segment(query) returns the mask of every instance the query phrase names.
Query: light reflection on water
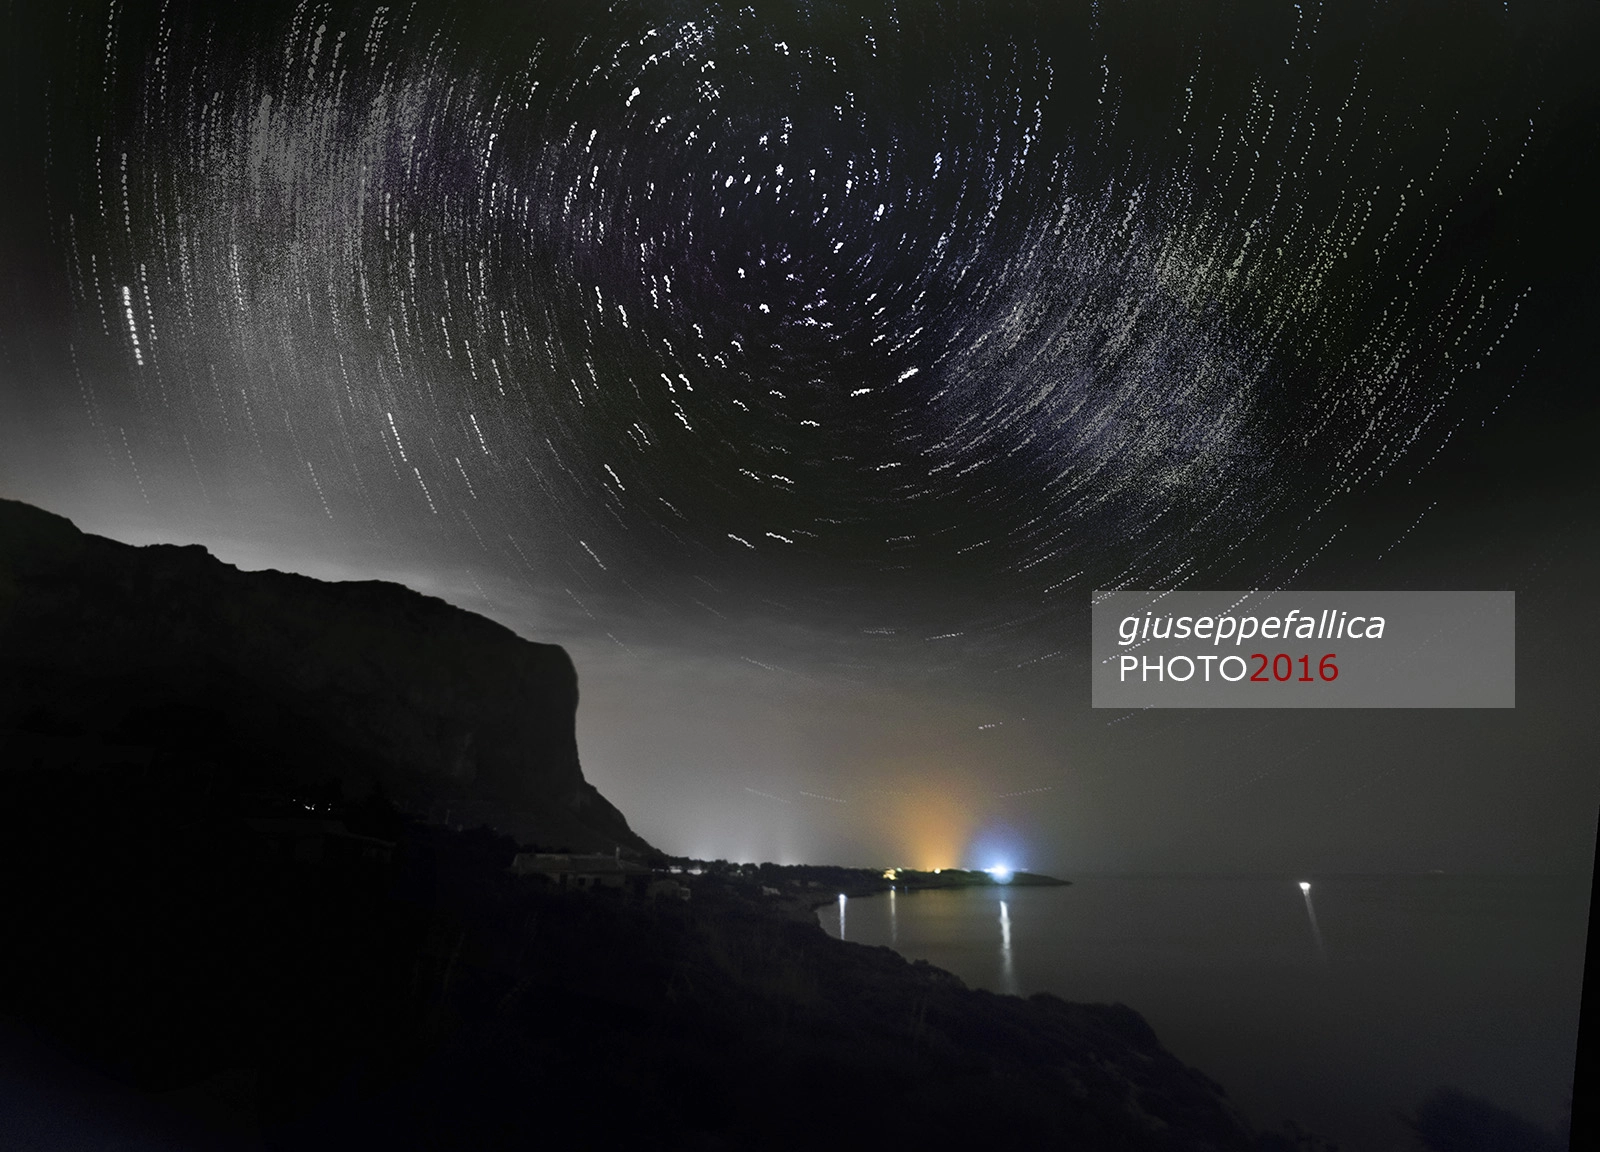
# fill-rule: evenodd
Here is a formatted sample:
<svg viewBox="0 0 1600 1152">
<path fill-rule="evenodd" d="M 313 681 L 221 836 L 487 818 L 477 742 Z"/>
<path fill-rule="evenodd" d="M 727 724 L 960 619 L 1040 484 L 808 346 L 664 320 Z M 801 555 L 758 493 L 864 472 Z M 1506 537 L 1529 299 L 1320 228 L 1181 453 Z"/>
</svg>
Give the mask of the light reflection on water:
<svg viewBox="0 0 1600 1152">
<path fill-rule="evenodd" d="M 1310 883 L 1302 881 L 1299 885 L 1304 898 L 1310 927 L 1319 958 L 1326 963 L 1326 952 L 1311 896 Z"/>
<path fill-rule="evenodd" d="M 971 986 L 1009 994 L 1048 992 L 1079 1002 L 1125 1002 L 1145 1016 L 1167 1048 L 1216 1079 L 1255 1122 L 1273 1127 L 1290 1118 L 1350 1149 L 1391 1149 L 1408 1139 L 1396 1116 L 1412 1112 L 1430 1091 L 1446 1085 L 1479 1095 L 1557 1133 L 1569 1111 L 1588 914 L 1588 878 L 1413 876 L 1316 877 L 1316 907 L 1297 877 L 1077 877 L 1073 887 L 937 890 L 863 898 L 852 908 L 851 941 L 890 947 L 953 972 Z M 818 913 L 823 929 L 840 936 L 844 902 Z"/>
<path fill-rule="evenodd" d="M 1001 991 L 1014 996 L 1017 992 L 1012 954 L 1011 927 L 1008 904 L 1003 898 L 999 903 L 1000 910 L 1001 950 Z"/>
</svg>

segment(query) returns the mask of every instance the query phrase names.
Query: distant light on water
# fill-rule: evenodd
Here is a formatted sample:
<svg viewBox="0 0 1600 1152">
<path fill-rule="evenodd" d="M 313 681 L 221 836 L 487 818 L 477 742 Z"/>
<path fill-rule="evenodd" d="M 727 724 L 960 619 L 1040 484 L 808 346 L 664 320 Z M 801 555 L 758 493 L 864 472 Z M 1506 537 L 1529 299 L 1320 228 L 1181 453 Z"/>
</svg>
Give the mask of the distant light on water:
<svg viewBox="0 0 1600 1152">
<path fill-rule="evenodd" d="M 847 896 L 841 892 L 838 897 L 839 911 L 839 939 L 845 940 L 845 932 L 846 910 Z"/>
<path fill-rule="evenodd" d="M 999 883 L 1009 883 L 1013 875 L 1013 870 L 1008 865 L 1002 864 L 997 864 L 985 870 Z"/>
</svg>

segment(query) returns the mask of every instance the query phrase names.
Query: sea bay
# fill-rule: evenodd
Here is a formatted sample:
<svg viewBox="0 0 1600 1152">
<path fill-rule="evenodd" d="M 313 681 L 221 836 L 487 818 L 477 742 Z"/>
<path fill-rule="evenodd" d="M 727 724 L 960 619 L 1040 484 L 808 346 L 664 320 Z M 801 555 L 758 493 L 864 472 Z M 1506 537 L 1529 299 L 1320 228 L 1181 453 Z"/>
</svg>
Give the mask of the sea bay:
<svg viewBox="0 0 1600 1152">
<path fill-rule="evenodd" d="M 1076 1002 L 1123 1002 L 1143 1013 L 1167 1048 L 1220 1082 L 1251 1119 L 1269 1127 L 1290 1119 L 1348 1149 L 1386 1150 L 1413 1147 L 1403 1121 L 1431 1091 L 1447 1086 L 1476 1094 L 1563 1137 L 1568 1122 L 1590 895 L 1587 877 L 1409 875 L 1324 876 L 1080 876 L 1067 888 L 1004 887 L 892 893 L 831 904 L 818 911 L 823 928 L 852 942 L 890 947 L 953 972 L 974 987 L 1023 996 L 1045 991 Z"/>
</svg>

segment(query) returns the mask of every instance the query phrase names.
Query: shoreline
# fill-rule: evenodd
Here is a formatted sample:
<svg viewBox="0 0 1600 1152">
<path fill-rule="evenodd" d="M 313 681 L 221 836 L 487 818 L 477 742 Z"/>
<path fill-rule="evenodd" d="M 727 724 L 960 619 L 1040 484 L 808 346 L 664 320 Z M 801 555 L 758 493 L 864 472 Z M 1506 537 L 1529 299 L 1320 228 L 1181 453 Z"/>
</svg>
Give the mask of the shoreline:
<svg viewBox="0 0 1600 1152">
<path fill-rule="evenodd" d="M 708 878 L 751 890 L 767 905 L 805 923 L 816 923 L 816 911 L 841 897 L 856 898 L 887 893 L 963 888 L 1068 887 L 1074 882 L 1047 875 L 1023 871 L 1010 873 L 1004 881 L 983 870 L 946 869 L 932 870 L 851 868 L 826 865 L 733 864 L 725 861 L 704 861 L 683 857 L 666 857 L 655 866 L 656 871 L 693 887 L 695 881 Z"/>
</svg>

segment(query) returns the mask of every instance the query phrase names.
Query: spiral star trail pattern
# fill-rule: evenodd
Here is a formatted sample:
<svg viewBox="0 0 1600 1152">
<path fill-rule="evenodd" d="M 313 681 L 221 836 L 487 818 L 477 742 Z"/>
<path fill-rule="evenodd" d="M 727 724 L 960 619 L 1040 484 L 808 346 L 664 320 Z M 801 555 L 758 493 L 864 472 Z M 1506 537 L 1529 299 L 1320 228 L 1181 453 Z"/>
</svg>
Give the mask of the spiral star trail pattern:
<svg viewBox="0 0 1600 1152">
<path fill-rule="evenodd" d="M 1418 34 L 1388 5 L 1267 4 L 1213 16 L 1175 8 L 1159 21 L 1116 5 L 252 4 L 247 12 L 119 2 L 75 6 L 49 33 L 64 67 L 41 96 L 50 241 L 67 292 L 71 382 L 51 395 L 149 509 L 270 506 L 334 539 L 404 541 L 413 554 L 462 567 L 486 603 L 519 582 L 541 603 L 565 600 L 618 646 L 717 635 L 752 669 L 809 683 L 818 658 L 848 680 L 891 660 L 986 672 L 1048 664 L 1075 643 L 1091 588 L 1284 586 L 1302 580 L 1386 494 L 1427 479 L 1459 429 L 1484 422 L 1527 370 L 1528 347 L 1515 344 L 1536 277 L 1482 233 L 1483 213 L 1518 191 L 1557 102 L 1533 65 L 1493 42 L 1527 33 L 1510 7 L 1463 16 L 1470 68 L 1417 64 Z M 1429 509 L 1431 497 L 1397 504 L 1389 548 Z M 1018 796 L 1055 787 L 1027 778 L 992 790 Z"/>
<path fill-rule="evenodd" d="M 107 13 L 104 74 L 121 129 L 95 139 L 92 211 L 67 216 L 77 299 L 126 359 L 139 409 L 195 441 L 303 461 L 301 480 L 333 520 L 407 522 L 424 514 L 502 562 L 551 535 L 598 582 L 646 567 L 708 576 L 737 563 L 762 576 L 842 569 L 848 582 L 954 564 L 1031 597 L 1083 590 L 1087 580 L 1160 585 L 1205 570 L 1286 514 L 1307 514 L 1392 467 L 1419 468 L 1450 425 L 1453 397 L 1517 312 L 1516 290 L 1466 265 L 1430 294 L 1411 290 L 1440 276 L 1437 235 L 1459 191 L 1438 170 L 1471 164 L 1509 182 L 1528 122 L 1447 127 L 1377 183 L 1370 166 L 1395 137 L 1356 68 L 1344 84 L 1311 85 L 1293 66 L 1317 54 L 1320 13 L 1298 11 L 1286 45 L 1287 75 L 1252 81 L 1244 103 L 1205 123 L 1206 53 L 1197 49 L 1154 161 L 1117 138 L 1117 90 L 1108 63 L 1085 74 L 1004 26 L 977 37 L 974 14 L 814 9 L 780 27 L 731 6 L 678 19 L 622 5 L 566 30 L 474 55 L 466 31 L 418 10 L 331 11 L 306 4 L 253 37 L 242 62 L 207 24 L 158 18 L 144 57 L 129 60 L 119 10 Z M 1344 174 L 1332 198 L 1307 192 L 1330 169 Z"/>
</svg>

